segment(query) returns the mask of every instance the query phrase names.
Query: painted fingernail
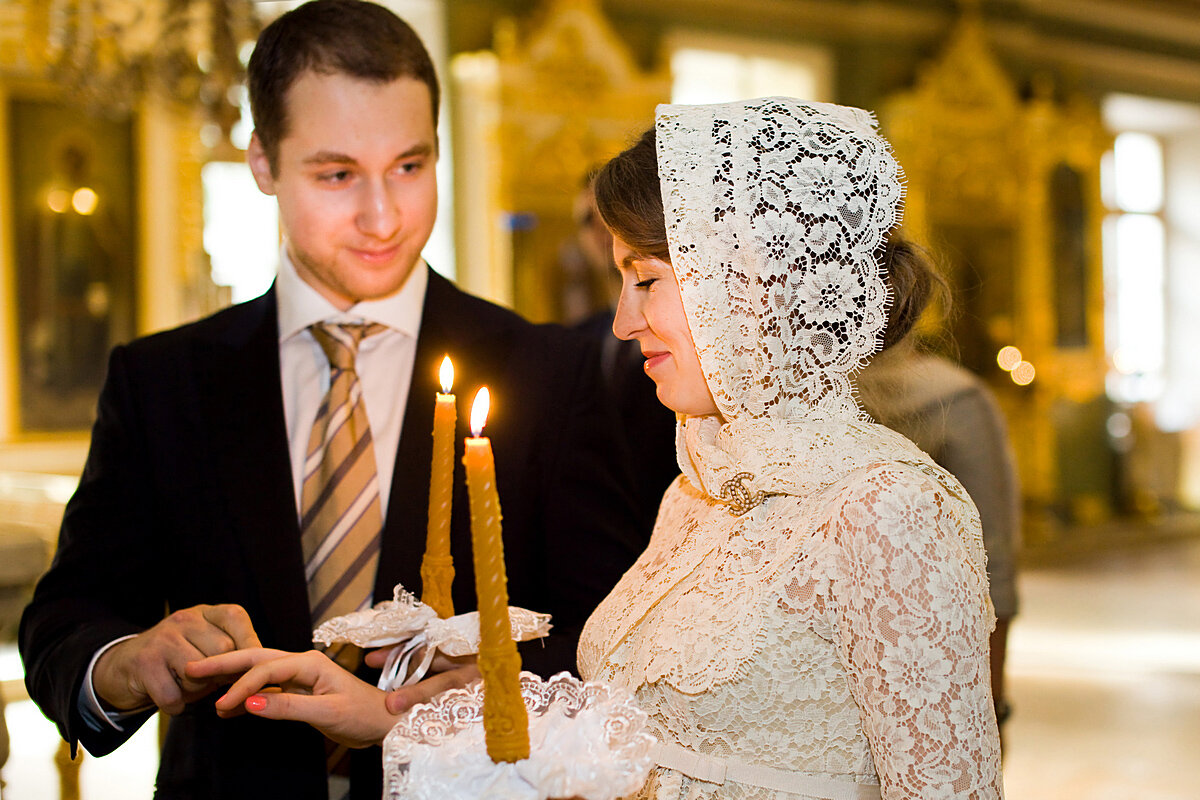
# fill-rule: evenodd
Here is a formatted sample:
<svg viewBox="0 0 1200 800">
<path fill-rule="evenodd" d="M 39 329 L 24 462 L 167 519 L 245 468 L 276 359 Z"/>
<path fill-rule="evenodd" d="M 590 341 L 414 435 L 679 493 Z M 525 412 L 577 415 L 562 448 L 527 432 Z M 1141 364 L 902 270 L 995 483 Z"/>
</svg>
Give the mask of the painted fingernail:
<svg viewBox="0 0 1200 800">
<path fill-rule="evenodd" d="M 264 696 L 258 695 L 252 695 L 251 697 L 247 698 L 244 704 L 247 710 L 253 712 L 262 712 L 267 707 L 267 700 Z"/>
</svg>

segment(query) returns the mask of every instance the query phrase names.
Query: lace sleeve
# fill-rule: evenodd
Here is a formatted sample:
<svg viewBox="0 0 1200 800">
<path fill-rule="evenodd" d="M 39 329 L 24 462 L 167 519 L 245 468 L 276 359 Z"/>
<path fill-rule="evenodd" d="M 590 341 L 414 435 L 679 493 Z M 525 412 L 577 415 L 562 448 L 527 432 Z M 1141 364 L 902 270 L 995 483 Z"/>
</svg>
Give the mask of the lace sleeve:
<svg viewBox="0 0 1200 800">
<path fill-rule="evenodd" d="M 884 800 L 1001 797 L 998 733 L 991 701 L 987 641 L 995 617 L 987 600 L 987 586 L 978 539 L 978 518 L 972 506 L 954 496 L 943 484 L 913 467 L 894 465 L 874 469 L 845 496 L 843 506 L 832 523 L 837 563 L 831 577 L 837 642 L 880 778 Z"/>
</svg>

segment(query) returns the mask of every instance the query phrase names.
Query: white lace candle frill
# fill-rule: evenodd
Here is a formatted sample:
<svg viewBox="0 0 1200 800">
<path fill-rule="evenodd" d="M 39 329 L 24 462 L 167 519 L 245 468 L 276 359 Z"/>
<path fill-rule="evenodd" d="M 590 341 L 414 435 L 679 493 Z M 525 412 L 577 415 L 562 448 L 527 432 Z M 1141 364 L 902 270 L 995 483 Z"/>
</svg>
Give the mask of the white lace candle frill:
<svg viewBox="0 0 1200 800">
<path fill-rule="evenodd" d="M 541 800 L 578 797 L 587 800 L 615 800 L 636 791 L 645 781 L 652 765 L 650 751 L 656 739 L 645 731 L 647 718 L 628 691 L 597 682 L 583 682 L 564 672 L 546 680 L 525 671 L 521 674 L 522 694 L 530 719 L 530 758 L 513 763 L 493 763 L 487 753 L 483 725 L 483 687 L 480 681 L 464 689 L 445 692 L 428 704 L 415 706 L 401 719 L 384 740 L 384 800 L 441 800 L 448 797 L 499 800 Z"/>
<path fill-rule="evenodd" d="M 470 612 L 443 619 L 439 618 L 434 610 L 397 584 L 393 600 L 379 603 L 372 608 L 329 619 L 314 631 L 313 640 L 321 644 L 348 643 L 364 648 L 393 647 L 379 680 L 379 688 L 389 690 L 403 684 L 411 684 L 424 677 L 436 653 L 457 657 L 478 654 L 480 640 L 478 612 Z M 551 628 L 550 615 L 509 606 L 513 640 L 522 641 L 545 637 Z M 409 673 L 408 663 L 417 653 L 421 654 L 421 663 Z"/>
</svg>

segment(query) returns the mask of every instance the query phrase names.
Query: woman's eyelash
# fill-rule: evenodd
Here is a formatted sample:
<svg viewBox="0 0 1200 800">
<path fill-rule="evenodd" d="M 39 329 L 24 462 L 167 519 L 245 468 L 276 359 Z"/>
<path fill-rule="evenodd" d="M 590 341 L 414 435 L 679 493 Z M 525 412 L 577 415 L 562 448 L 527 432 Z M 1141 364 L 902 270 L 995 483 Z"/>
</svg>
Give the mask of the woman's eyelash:
<svg viewBox="0 0 1200 800">
<path fill-rule="evenodd" d="M 648 288 L 657 281 L 657 278 L 650 278 L 645 280 L 637 282 L 635 285 L 636 288 L 641 288 L 643 289 Z"/>
</svg>

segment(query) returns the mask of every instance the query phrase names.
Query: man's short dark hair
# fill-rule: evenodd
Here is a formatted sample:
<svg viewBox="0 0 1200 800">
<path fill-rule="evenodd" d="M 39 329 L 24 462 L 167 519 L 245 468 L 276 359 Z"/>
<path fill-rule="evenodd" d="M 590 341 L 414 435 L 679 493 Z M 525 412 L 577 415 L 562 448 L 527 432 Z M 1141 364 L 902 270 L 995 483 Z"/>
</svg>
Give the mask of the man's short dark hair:
<svg viewBox="0 0 1200 800">
<path fill-rule="evenodd" d="M 264 29 L 249 60 L 248 69 L 249 96 L 256 133 L 274 172 L 277 168 L 279 145 L 288 132 L 287 95 L 294 82 L 308 70 L 323 74 L 340 74 L 384 84 L 405 76 L 424 82 L 430 91 L 434 127 L 437 123 L 440 97 L 438 80 L 432 61 L 422 41 L 408 24 L 382 6 L 361 0 L 312 0 L 282 15 Z"/>
</svg>

